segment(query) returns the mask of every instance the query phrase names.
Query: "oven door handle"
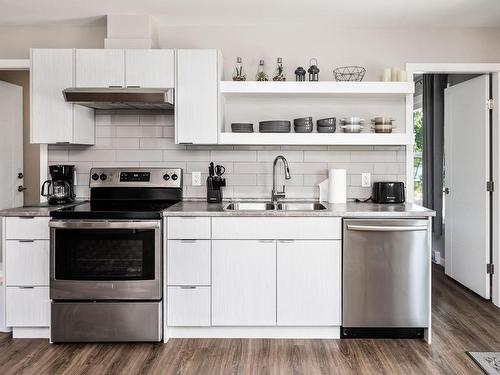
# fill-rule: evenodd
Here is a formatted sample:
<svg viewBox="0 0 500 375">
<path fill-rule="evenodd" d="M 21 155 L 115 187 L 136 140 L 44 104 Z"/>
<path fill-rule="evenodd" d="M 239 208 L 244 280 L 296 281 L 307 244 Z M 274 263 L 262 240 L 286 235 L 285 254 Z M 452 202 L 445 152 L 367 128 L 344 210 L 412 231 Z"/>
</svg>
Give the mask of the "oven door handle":
<svg viewBox="0 0 500 375">
<path fill-rule="evenodd" d="M 79 222 L 73 221 L 55 220 L 49 222 L 49 228 L 68 229 L 160 229 L 161 225 L 161 221 L 77 221 Z"/>
</svg>

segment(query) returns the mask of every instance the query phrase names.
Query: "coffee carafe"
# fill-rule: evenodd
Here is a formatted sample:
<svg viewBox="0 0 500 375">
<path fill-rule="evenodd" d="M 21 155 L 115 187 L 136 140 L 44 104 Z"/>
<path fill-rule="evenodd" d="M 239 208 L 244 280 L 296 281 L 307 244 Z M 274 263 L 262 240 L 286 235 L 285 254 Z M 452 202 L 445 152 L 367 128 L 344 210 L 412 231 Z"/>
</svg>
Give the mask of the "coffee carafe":
<svg viewBox="0 0 500 375">
<path fill-rule="evenodd" d="M 48 203 L 54 205 L 71 203 L 75 200 L 74 185 L 74 179 L 75 169 L 74 165 L 52 165 L 48 167 L 51 179 L 46 181 L 42 184 L 41 195 L 48 198 Z"/>
</svg>

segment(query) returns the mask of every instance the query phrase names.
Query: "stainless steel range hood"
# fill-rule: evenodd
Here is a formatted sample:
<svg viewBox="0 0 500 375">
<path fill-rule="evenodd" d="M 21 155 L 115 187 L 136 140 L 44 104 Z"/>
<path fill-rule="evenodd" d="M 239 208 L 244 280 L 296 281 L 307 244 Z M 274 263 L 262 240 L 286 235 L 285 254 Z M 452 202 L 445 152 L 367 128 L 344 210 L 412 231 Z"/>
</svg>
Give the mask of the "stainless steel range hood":
<svg viewBox="0 0 500 375">
<path fill-rule="evenodd" d="M 68 88 L 62 91 L 66 102 L 72 103 L 100 110 L 132 109 L 135 110 L 172 110 L 174 107 L 174 100 L 173 89 L 132 88 Z"/>
</svg>

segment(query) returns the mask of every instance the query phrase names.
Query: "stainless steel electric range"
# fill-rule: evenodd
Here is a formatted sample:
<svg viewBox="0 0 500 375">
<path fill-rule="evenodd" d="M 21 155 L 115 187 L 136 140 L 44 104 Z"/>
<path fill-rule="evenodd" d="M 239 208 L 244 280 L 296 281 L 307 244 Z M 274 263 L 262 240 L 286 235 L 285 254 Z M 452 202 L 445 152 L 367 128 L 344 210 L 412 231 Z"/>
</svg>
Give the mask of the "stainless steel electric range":
<svg viewBox="0 0 500 375">
<path fill-rule="evenodd" d="M 51 342 L 78 342 L 161 341 L 163 333 L 162 310 L 162 253 L 163 233 L 161 211 L 182 200 L 182 170 L 178 168 L 93 168 L 90 173 L 90 202 L 51 213 L 50 230 L 50 283 L 51 313 Z"/>
</svg>

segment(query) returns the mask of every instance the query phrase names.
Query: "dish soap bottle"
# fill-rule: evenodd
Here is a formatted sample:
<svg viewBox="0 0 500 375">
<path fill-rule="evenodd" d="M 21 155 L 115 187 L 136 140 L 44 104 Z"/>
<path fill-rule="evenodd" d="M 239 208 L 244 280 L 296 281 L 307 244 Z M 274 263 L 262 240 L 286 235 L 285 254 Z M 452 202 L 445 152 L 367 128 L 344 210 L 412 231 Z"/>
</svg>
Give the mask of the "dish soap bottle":
<svg viewBox="0 0 500 375">
<path fill-rule="evenodd" d="M 236 62 L 235 69 L 234 67 L 233 75 L 232 77 L 233 81 L 246 81 L 246 74 L 244 71 L 242 64 L 242 59 L 241 57 L 237 57 Z"/>
<path fill-rule="evenodd" d="M 268 77 L 264 69 L 264 60 L 260 60 L 256 76 L 256 81 L 268 81 Z"/>
<path fill-rule="evenodd" d="M 286 77 L 284 71 L 282 60 L 282 58 L 278 57 L 277 59 L 277 63 L 275 71 L 273 78 L 273 81 L 285 81 L 286 79 Z"/>
</svg>

